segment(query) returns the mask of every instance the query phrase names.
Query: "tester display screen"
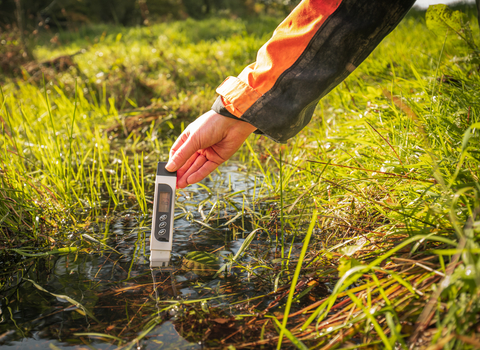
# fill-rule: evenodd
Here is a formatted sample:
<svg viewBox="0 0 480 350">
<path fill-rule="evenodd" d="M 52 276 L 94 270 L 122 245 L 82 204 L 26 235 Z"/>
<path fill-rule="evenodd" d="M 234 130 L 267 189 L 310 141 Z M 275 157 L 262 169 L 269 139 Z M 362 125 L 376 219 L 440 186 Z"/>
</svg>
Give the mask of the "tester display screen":
<svg viewBox="0 0 480 350">
<path fill-rule="evenodd" d="M 172 202 L 174 199 L 174 193 L 169 185 L 160 183 L 156 190 L 156 207 L 155 211 L 154 230 L 154 235 L 157 240 L 161 242 L 169 242 L 171 234 L 172 228 L 172 215 L 173 217 L 172 208 Z"/>
<path fill-rule="evenodd" d="M 158 212 L 169 212 L 171 196 L 172 195 L 168 192 L 159 192 L 158 203 Z"/>
</svg>

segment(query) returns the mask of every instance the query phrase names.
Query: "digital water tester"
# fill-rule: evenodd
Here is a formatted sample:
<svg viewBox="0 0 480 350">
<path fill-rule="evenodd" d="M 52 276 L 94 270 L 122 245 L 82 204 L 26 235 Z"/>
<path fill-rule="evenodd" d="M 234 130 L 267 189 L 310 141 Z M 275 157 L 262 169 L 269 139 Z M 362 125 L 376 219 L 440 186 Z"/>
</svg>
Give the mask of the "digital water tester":
<svg viewBox="0 0 480 350">
<path fill-rule="evenodd" d="M 176 181 L 176 172 L 170 172 L 165 169 L 166 162 L 158 162 L 155 184 L 154 201 L 152 219 L 152 227 L 150 239 L 150 262 L 151 267 L 157 267 L 168 266 L 169 261 L 172 248 L 174 216 Z"/>
</svg>

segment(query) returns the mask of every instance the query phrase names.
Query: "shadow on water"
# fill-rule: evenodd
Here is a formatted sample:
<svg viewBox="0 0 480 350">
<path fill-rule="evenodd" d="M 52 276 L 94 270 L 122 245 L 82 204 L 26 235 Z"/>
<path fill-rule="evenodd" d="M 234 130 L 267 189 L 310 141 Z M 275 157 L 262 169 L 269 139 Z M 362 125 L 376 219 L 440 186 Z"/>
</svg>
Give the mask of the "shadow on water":
<svg viewBox="0 0 480 350">
<path fill-rule="evenodd" d="M 131 211 L 116 214 L 114 219 L 104 221 L 109 235 L 105 242 L 117 252 L 108 249 L 92 254 L 82 253 L 36 258 L 26 258 L 15 266 L 19 271 L 10 271 L 0 291 L 0 346 L 13 349 L 68 348 L 85 349 L 89 348 L 112 349 L 120 347 L 142 349 L 200 349 L 205 342 L 225 337 L 224 328 L 233 327 L 229 320 L 235 309 L 231 304 L 255 295 L 255 288 L 243 272 L 235 270 L 229 276 L 201 277 L 182 268 L 182 256 L 193 250 L 215 252 L 225 261 L 237 252 L 249 230 L 246 220 L 234 227 L 245 226 L 245 230 L 231 230 L 232 226 L 221 228 L 223 224 L 236 216 L 244 201 L 253 195 L 255 177 L 237 171 L 235 164 L 223 168 L 222 175 L 216 175 L 204 183 L 209 189 L 197 185 L 177 194 L 177 202 L 173 252 L 169 268 L 151 270 L 148 261 L 149 253 L 150 217 L 146 220 Z M 224 196 L 239 191 L 241 195 L 228 197 L 229 206 L 216 210 L 223 215 L 215 219 L 210 209 Z M 259 241 L 254 241 L 253 246 L 268 251 L 272 248 Z M 210 214 L 209 225 L 214 229 L 198 224 Z M 193 325 L 188 322 L 193 318 L 197 321 Z"/>
</svg>

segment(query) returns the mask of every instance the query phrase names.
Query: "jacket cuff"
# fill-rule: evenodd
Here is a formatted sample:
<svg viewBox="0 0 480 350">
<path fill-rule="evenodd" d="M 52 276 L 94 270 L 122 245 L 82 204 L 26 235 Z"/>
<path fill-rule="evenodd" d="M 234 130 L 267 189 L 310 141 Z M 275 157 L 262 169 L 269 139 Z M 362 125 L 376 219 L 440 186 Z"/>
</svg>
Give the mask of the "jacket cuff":
<svg viewBox="0 0 480 350">
<path fill-rule="evenodd" d="M 218 96 L 211 108 L 212 110 L 221 115 L 229 118 L 242 120 L 236 116 L 229 111 L 226 107 L 223 101 L 222 96 Z"/>
<path fill-rule="evenodd" d="M 211 108 L 213 111 L 225 117 L 226 117 L 239 120 L 250 124 L 254 125 L 248 121 L 245 120 L 237 117 L 231 113 L 229 111 L 225 106 L 222 96 L 218 96 Z M 262 131 L 257 128 L 258 129 L 253 132 L 256 134 L 264 134 Z"/>
<path fill-rule="evenodd" d="M 239 118 L 261 97 L 261 94 L 256 90 L 238 78 L 230 76 L 216 89 L 216 92 L 223 97 L 223 103 L 226 109 L 232 114 Z"/>
</svg>

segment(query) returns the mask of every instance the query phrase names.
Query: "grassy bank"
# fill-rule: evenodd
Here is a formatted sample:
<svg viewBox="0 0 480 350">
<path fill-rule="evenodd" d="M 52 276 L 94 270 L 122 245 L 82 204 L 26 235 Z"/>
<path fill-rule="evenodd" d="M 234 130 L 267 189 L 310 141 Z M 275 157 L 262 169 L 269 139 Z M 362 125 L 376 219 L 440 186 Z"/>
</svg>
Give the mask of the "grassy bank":
<svg viewBox="0 0 480 350">
<path fill-rule="evenodd" d="M 4 217 L 2 245 L 6 247 L 18 246 L 27 237 L 38 243 L 37 233 L 44 224 L 54 228 L 64 221 L 75 222 L 75 215 L 62 220 L 65 212 L 76 210 L 93 210 L 92 216 L 100 210 L 107 214 L 124 203 L 126 198 L 144 198 L 143 186 L 131 188 L 143 175 L 135 164 L 143 162 L 150 163 L 149 172 L 154 168 L 154 163 L 168 156 L 168 146 L 184 125 L 209 108 L 214 97 L 214 85 L 228 72 L 239 71 L 267 38 L 267 31 L 273 30 L 278 20 L 268 18 L 254 23 L 238 20 L 207 20 L 199 22 L 191 20 L 161 24 L 146 28 L 129 28 L 100 26 L 84 28 L 75 33 L 65 32 L 39 35 L 34 52 L 38 62 L 32 62 L 19 69 L 14 77 L 4 74 L 2 85 L 2 142 L 3 202 L 0 213 Z M 15 38 L 5 35 L 4 51 L 12 48 Z M 147 212 L 145 198 L 138 202 L 143 213 Z M 58 211 L 64 212 L 56 217 Z"/>
<path fill-rule="evenodd" d="M 273 241 L 278 247 L 274 254 L 247 249 L 245 258 L 231 261 L 234 267 L 249 271 L 249 278 L 258 282 L 258 298 L 275 295 L 268 307 L 256 307 L 256 299 L 242 301 L 247 311 L 233 319 L 242 324 L 222 343 L 209 344 L 221 347 L 231 344 L 238 348 L 274 347 L 281 343 L 300 348 L 435 348 L 464 349 L 480 345 L 480 267 L 479 263 L 480 121 L 478 58 L 474 50 L 455 35 L 439 37 L 427 29 L 422 15 L 411 13 L 400 25 L 350 77 L 321 101 L 309 126 L 284 146 L 253 135 L 235 157 L 259 175 L 260 197 L 249 199 L 242 210 L 257 233 L 266 233 L 257 239 Z M 152 176 L 157 161 L 166 159 L 172 140 L 189 121 L 208 109 L 214 97 L 214 88 L 228 74 L 234 75 L 254 59 L 255 52 L 268 37 L 278 20 L 268 19 L 254 21 L 215 19 L 198 22 L 177 22 L 142 28 L 93 27 L 52 36 L 42 35 L 34 53 L 43 64 L 24 68 L 18 76 L 6 78 L 2 84 L 0 155 L 1 166 L 0 205 L 1 243 L 5 259 L 14 259 L 20 254 L 69 247 L 88 250 L 80 233 L 91 218 L 112 215 L 116 210 L 132 209 L 147 218 L 151 210 Z M 190 306 L 197 316 L 185 316 L 184 322 L 193 328 L 202 322 L 202 309 Z M 204 209 L 221 213 L 221 207 L 206 203 Z M 478 27 L 474 24 L 474 37 L 479 41 Z M 210 226 L 213 214 L 202 219 Z M 104 239 L 109 232 L 101 232 L 96 239 Z M 63 61 L 50 60 L 63 55 Z"/>
</svg>

